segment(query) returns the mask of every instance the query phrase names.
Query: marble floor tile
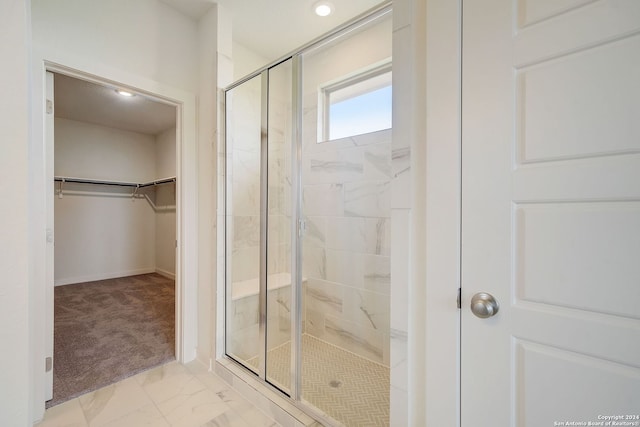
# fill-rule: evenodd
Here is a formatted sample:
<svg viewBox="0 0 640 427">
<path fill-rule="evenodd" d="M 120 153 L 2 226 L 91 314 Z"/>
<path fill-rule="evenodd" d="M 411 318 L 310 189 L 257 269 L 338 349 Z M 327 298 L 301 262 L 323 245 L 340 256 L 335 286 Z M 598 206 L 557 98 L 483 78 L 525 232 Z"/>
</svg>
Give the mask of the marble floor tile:
<svg viewBox="0 0 640 427">
<path fill-rule="evenodd" d="M 211 390 L 205 388 L 190 394 L 183 394 L 177 395 L 159 404 L 158 407 L 172 427 L 197 427 L 209 421 L 226 412 L 231 411 L 231 408 L 225 403 Z"/>
<path fill-rule="evenodd" d="M 202 427 L 254 427 L 254 424 L 248 424 L 239 414 L 234 411 L 226 411 L 215 418 L 202 425 Z"/>
<path fill-rule="evenodd" d="M 143 389 L 157 405 L 178 396 L 191 395 L 206 388 L 201 382 L 185 367 L 177 362 L 172 362 L 138 375 L 135 378 Z"/>
<path fill-rule="evenodd" d="M 175 361 L 161 367 L 153 369 L 48 409 L 43 418 L 35 427 L 144 427 L 279 427 L 280 425 L 232 388 L 217 375 L 208 371 L 206 367 L 198 362 L 193 362 L 185 367 Z"/>
<path fill-rule="evenodd" d="M 229 386 L 223 390 L 216 392 L 216 395 L 226 404 L 233 410 L 241 414 L 245 412 L 255 408 L 255 406 L 236 391 Z"/>
<path fill-rule="evenodd" d="M 116 383 L 79 397 L 79 401 L 89 425 L 92 427 L 99 427 L 131 413 L 143 407 L 153 403 L 134 378 L 129 378 L 117 383 Z"/>
<path fill-rule="evenodd" d="M 217 375 L 209 371 L 205 365 L 196 360 L 185 365 L 189 372 L 193 374 L 198 380 L 215 393 L 229 389 L 229 384 Z"/>
<path fill-rule="evenodd" d="M 219 377 L 208 372 L 203 374 L 197 374 L 196 376 L 207 388 L 211 390 L 215 393 L 223 392 L 229 390 L 229 384 L 227 383 Z"/>
<path fill-rule="evenodd" d="M 194 360 L 194 361 L 187 363 L 183 366 L 190 372 L 195 375 L 207 373 L 210 373 L 209 369 L 204 364 L 197 360 Z M 214 375 L 216 374 L 211 374 Z"/>
<path fill-rule="evenodd" d="M 124 416 L 104 425 L 104 427 L 169 427 L 170 425 L 165 419 L 161 412 L 157 408 L 154 404 L 149 404 Z"/>
<path fill-rule="evenodd" d="M 45 413 L 42 421 L 34 426 L 36 427 L 87 427 L 88 424 L 81 406 L 79 400 L 76 398 L 48 409 Z"/>
<path fill-rule="evenodd" d="M 280 426 L 275 421 L 266 416 L 263 412 L 256 408 L 253 408 L 249 410 L 241 413 L 242 418 L 252 427 L 275 427 Z"/>
</svg>

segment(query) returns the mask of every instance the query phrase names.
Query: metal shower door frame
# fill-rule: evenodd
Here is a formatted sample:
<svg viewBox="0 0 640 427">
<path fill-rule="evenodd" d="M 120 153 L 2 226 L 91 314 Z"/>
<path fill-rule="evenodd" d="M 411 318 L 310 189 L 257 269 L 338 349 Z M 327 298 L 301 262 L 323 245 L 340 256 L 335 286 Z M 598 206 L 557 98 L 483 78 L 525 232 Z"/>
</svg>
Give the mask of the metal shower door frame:
<svg viewBox="0 0 640 427">
<path fill-rule="evenodd" d="M 228 170 L 229 150 L 228 126 L 226 126 L 227 110 L 227 95 L 229 91 L 256 77 L 261 75 L 261 132 L 260 155 L 260 219 L 259 340 L 260 352 L 257 376 L 269 387 L 289 397 L 294 405 L 306 412 L 311 412 L 317 418 L 331 425 L 335 422 L 320 410 L 302 400 L 302 364 L 301 360 L 302 322 L 302 237 L 305 226 L 302 214 L 302 105 L 302 82 L 303 56 L 339 38 L 357 28 L 381 17 L 391 11 L 391 2 L 388 1 L 342 25 L 285 56 L 240 79 L 223 89 L 224 95 L 225 150 L 226 154 L 225 169 Z M 291 255 L 291 298 L 290 313 L 291 331 L 290 392 L 288 393 L 269 381 L 267 377 L 267 279 L 268 200 L 268 130 L 269 70 L 291 60 L 292 68 L 291 161 Z M 229 177 L 225 170 L 224 201 L 224 209 L 225 257 L 229 246 L 227 229 L 228 207 Z M 230 263 L 228 258 L 225 262 L 224 286 L 225 294 L 225 311 L 227 310 Z M 227 317 L 225 312 L 225 327 L 224 354 L 239 365 L 247 368 L 244 364 L 229 355 L 226 348 L 226 329 Z"/>
</svg>

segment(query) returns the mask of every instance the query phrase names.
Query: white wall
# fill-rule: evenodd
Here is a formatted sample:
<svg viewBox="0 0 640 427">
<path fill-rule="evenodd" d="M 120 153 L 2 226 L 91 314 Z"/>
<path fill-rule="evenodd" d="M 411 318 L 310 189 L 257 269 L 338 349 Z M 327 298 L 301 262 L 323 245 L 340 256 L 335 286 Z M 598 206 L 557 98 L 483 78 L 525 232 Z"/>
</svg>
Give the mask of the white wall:
<svg viewBox="0 0 640 427">
<path fill-rule="evenodd" d="M 156 179 L 156 152 L 154 136 L 129 131 L 61 118 L 55 118 L 55 163 L 54 172 L 56 176 L 65 176 L 119 181 L 140 182 L 146 182 Z"/>
<path fill-rule="evenodd" d="M 29 121 L 28 40 L 29 36 L 28 13 L 28 2 L 18 0 L 0 1 L 0 57 L 12 59 L 3 62 L 2 80 L 0 78 L 0 90 L 3 95 L 0 105 L 0 194 L 2 201 L 0 212 L 0 267 L 3 277 L 0 283 L 0 338 L 2 346 L 0 357 L 0 426 L 24 426 L 29 424 L 31 372 L 31 357 L 29 337 L 29 278 L 28 251 L 29 235 L 28 222 L 29 180 L 28 157 Z"/>
<path fill-rule="evenodd" d="M 165 184 L 140 190 L 139 194 L 147 194 L 155 204 L 156 209 L 143 198 L 130 198 L 133 189 L 64 183 L 63 199 L 58 197 L 58 184 L 55 188 L 56 195 L 54 199 L 56 244 L 55 253 L 55 285 L 61 285 L 158 271 L 169 277 L 175 277 L 176 203 L 175 184 Z M 134 182 L 140 183 L 176 175 L 176 127 L 154 136 L 60 118 L 55 123 L 55 176 L 62 176 Z"/>
<path fill-rule="evenodd" d="M 55 286 L 155 272 L 155 223 L 153 210 L 146 200 L 138 198 L 132 200 L 125 192 L 115 196 L 66 194 L 63 199 L 56 198 L 55 207 L 55 228 L 56 236 L 55 259 Z"/>
<path fill-rule="evenodd" d="M 266 58 L 251 50 L 243 45 L 236 42 L 232 42 L 233 66 L 233 80 L 238 80 L 268 64 L 270 61 Z"/>
<path fill-rule="evenodd" d="M 176 212 L 176 201 L 175 184 L 164 184 L 155 187 L 155 202 L 157 209 L 155 213 L 155 271 L 169 277 L 175 277 L 175 268 Z M 156 178 L 164 178 L 176 175 L 176 128 L 171 128 L 155 137 L 155 172 Z"/>
<path fill-rule="evenodd" d="M 124 187 L 102 186 L 64 183 L 63 188 L 63 198 L 54 197 L 55 210 L 54 214 L 56 239 L 54 276 L 56 285 L 60 285 L 147 273 L 155 271 L 156 261 L 156 220 L 153 208 L 144 198 L 131 198 L 133 189 Z M 154 136 L 59 118 L 55 120 L 55 176 L 63 176 L 134 182 L 147 182 L 156 178 L 156 142 Z"/>
<path fill-rule="evenodd" d="M 154 179 L 176 176 L 176 128 L 173 127 L 155 136 L 155 158 Z"/>
<path fill-rule="evenodd" d="M 46 0 L 32 0 L 33 45 L 84 57 L 137 76 L 143 76 L 151 80 L 195 93 L 197 89 L 196 71 L 198 63 L 195 22 L 158 0 L 112 0 L 105 2 L 74 0 L 61 0 L 53 2 Z"/>
</svg>

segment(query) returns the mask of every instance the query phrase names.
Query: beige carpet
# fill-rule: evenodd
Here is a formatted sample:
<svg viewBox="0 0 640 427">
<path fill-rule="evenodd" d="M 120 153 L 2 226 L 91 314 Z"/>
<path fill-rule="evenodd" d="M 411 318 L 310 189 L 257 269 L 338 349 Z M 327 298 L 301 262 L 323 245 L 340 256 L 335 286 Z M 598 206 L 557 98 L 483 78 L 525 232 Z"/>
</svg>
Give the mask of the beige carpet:
<svg viewBox="0 0 640 427">
<path fill-rule="evenodd" d="M 54 387 L 53 399 L 46 404 L 50 407 L 174 359 L 175 339 L 175 282 L 156 273 L 54 287 Z"/>
<path fill-rule="evenodd" d="M 360 427 L 389 426 L 389 406 L 390 372 L 388 368 L 306 334 L 302 338 L 302 398 L 325 413 L 346 426 Z M 269 380 L 285 389 L 289 389 L 291 363 L 289 342 L 267 352 L 267 376 Z M 257 357 L 247 361 L 257 368 L 258 364 Z"/>
</svg>

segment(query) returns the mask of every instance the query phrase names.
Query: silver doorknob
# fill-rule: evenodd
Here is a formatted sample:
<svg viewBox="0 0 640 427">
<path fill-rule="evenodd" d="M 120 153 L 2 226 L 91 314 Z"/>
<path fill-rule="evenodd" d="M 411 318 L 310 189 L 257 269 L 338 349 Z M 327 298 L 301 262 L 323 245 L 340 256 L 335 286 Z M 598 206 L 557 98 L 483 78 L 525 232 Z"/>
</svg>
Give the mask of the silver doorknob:
<svg viewBox="0 0 640 427">
<path fill-rule="evenodd" d="M 470 307 L 473 314 L 480 318 L 488 318 L 494 316 L 499 310 L 499 305 L 495 298 L 490 294 L 482 292 L 481 293 L 477 293 L 472 297 Z"/>
</svg>

